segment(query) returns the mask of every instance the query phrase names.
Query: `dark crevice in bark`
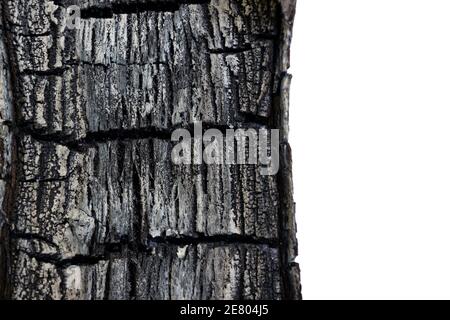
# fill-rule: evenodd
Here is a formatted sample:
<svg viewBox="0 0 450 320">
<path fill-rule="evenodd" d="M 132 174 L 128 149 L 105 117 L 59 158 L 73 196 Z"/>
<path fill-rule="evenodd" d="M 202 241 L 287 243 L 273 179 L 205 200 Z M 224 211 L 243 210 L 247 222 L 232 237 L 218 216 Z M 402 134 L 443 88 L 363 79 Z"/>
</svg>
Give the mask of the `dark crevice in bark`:
<svg viewBox="0 0 450 320">
<path fill-rule="evenodd" d="M 199 234 L 198 237 L 149 237 L 147 241 L 150 246 L 157 244 L 164 244 L 172 246 L 180 246 L 195 245 L 204 244 L 231 245 L 241 244 L 256 245 L 265 245 L 271 247 L 278 247 L 278 240 L 256 238 L 251 236 L 235 235 L 229 235 L 207 236 Z"/>
<path fill-rule="evenodd" d="M 52 143 L 56 143 L 65 146 L 74 151 L 82 152 L 86 151 L 88 146 L 80 140 L 78 141 L 73 140 L 73 137 L 59 134 L 58 133 L 52 134 L 41 133 L 41 131 L 32 128 L 27 125 L 22 125 L 18 128 L 16 128 L 17 133 L 15 134 L 22 135 L 28 135 L 37 141 L 44 142 Z"/>
<path fill-rule="evenodd" d="M 128 62 L 126 63 L 114 61 L 108 61 L 108 63 L 103 63 L 97 62 L 95 63 L 90 61 L 82 60 L 69 60 L 65 62 L 66 66 L 78 67 L 79 66 L 88 66 L 102 68 L 106 71 L 112 67 L 110 66 L 119 66 L 126 67 L 139 66 L 143 67 L 151 65 L 155 65 L 155 66 L 159 65 L 168 66 L 167 62 L 159 61 L 155 61 L 133 62 Z M 68 69 L 67 67 L 65 68 L 60 68 L 64 71 Z M 35 72 L 31 70 L 29 73 L 33 74 Z"/>
<path fill-rule="evenodd" d="M 246 46 L 238 48 L 226 48 L 210 49 L 209 47 L 208 52 L 211 54 L 222 54 L 226 55 L 237 54 L 247 52 L 252 50 L 251 44 Z"/>
<path fill-rule="evenodd" d="M 84 19 L 96 18 L 101 19 L 108 19 L 113 18 L 114 14 L 111 8 L 93 7 L 89 7 L 91 8 L 82 9 L 81 12 L 81 18 Z"/>
<path fill-rule="evenodd" d="M 253 123 L 262 125 L 270 127 L 274 126 L 273 125 L 272 121 L 273 122 L 271 118 L 266 117 L 251 113 L 248 113 L 240 112 L 240 115 L 245 118 L 245 123 Z"/>
<path fill-rule="evenodd" d="M 152 127 L 145 127 L 133 129 L 114 129 L 106 131 L 88 132 L 84 138 L 76 140 L 71 136 L 64 135 L 57 133 L 51 134 L 43 133 L 38 129 L 34 129 L 27 124 L 23 124 L 18 128 L 18 132 L 32 137 L 36 140 L 46 142 L 51 142 L 66 146 L 71 149 L 81 152 L 98 142 L 135 140 L 149 139 L 151 138 L 165 140 L 171 140 L 173 131 L 180 129 L 184 129 L 190 132 L 191 136 L 194 137 L 194 125 L 184 126 L 176 126 L 169 130 Z M 202 123 L 202 129 L 203 133 L 210 129 L 217 129 L 226 137 L 227 130 L 246 129 L 251 129 L 260 126 L 267 126 L 270 122 L 268 118 L 251 114 L 241 114 L 248 121 L 241 123 L 235 127 L 223 125 L 218 125 Z"/>
<path fill-rule="evenodd" d="M 179 11 L 182 4 L 205 4 L 209 2 L 209 0 L 186 0 L 182 1 L 158 1 L 140 2 L 136 1 L 124 2 L 115 2 L 108 6 L 98 7 L 93 6 L 81 9 L 81 18 L 84 19 L 95 18 L 106 19 L 111 18 L 115 15 L 124 14 L 132 14 L 151 11 L 156 12 L 174 12 Z"/>
<path fill-rule="evenodd" d="M 46 70 L 40 70 L 24 69 L 22 73 L 26 75 L 46 76 L 63 76 L 65 70 L 67 70 L 67 68 L 61 67 L 63 68 L 58 68 Z"/>
<path fill-rule="evenodd" d="M 23 126 L 21 132 L 32 137 L 36 140 L 46 142 L 51 142 L 63 145 L 73 150 L 82 152 L 91 146 L 98 142 L 136 140 L 154 138 L 165 140 L 170 140 L 171 136 L 171 132 L 164 130 L 160 130 L 153 127 L 134 129 L 118 129 L 88 133 L 85 138 L 77 140 L 73 140 L 73 137 L 59 134 L 47 134 L 39 133 L 39 130 L 33 129 L 27 126 Z"/>
<path fill-rule="evenodd" d="M 23 252 L 26 254 L 40 262 L 47 263 L 54 265 L 59 268 L 66 268 L 70 266 L 96 265 L 100 262 L 105 260 L 105 257 L 101 256 L 90 256 L 79 255 L 69 258 L 63 259 L 62 260 L 58 254 L 49 254 L 35 253 Z"/>
<path fill-rule="evenodd" d="M 54 255 L 39 255 L 39 258 L 43 256 L 54 260 L 54 264 L 66 264 L 71 261 L 77 261 L 88 260 L 89 257 L 95 257 L 93 261 L 98 260 L 104 260 L 107 255 L 111 253 L 121 253 L 120 256 L 126 256 L 128 252 L 151 252 L 153 247 L 159 245 L 163 245 L 181 247 L 191 245 L 197 245 L 208 244 L 220 246 L 241 245 L 259 245 L 274 248 L 278 248 L 279 244 L 277 239 L 269 239 L 257 238 L 252 236 L 238 235 L 227 235 L 209 236 L 198 234 L 198 236 L 163 237 L 147 237 L 147 245 L 143 245 L 138 242 L 129 241 L 126 239 L 119 243 L 110 243 L 96 246 L 96 250 L 97 254 L 92 256 L 78 256 L 68 259 L 56 259 Z M 10 237 L 14 239 L 34 240 L 43 242 L 50 246 L 57 248 L 57 245 L 50 240 L 37 234 L 13 232 Z"/>
</svg>

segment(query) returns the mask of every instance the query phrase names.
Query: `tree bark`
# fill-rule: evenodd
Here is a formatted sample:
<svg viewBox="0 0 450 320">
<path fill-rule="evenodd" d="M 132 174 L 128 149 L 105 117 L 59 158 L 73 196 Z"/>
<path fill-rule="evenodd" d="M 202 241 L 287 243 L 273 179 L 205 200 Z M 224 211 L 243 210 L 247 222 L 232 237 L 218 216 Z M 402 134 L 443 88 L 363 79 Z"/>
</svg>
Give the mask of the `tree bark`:
<svg viewBox="0 0 450 320">
<path fill-rule="evenodd" d="M 289 48 L 296 0 L 1 0 L 2 23 L 0 30 L 0 200 L 2 207 L 0 218 L 0 294 L 6 299 L 300 299 L 299 267 L 295 262 L 297 247 L 290 151 L 288 142 Z M 172 147 L 171 134 L 177 128 L 191 129 L 197 121 L 223 132 L 230 128 L 280 129 L 281 170 L 276 176 L 261 176 L 258 165 L 175 165 L 170 159 Z M 80 25 L 70 29 L 70 5 L 81 7 Z"/>
</svg>

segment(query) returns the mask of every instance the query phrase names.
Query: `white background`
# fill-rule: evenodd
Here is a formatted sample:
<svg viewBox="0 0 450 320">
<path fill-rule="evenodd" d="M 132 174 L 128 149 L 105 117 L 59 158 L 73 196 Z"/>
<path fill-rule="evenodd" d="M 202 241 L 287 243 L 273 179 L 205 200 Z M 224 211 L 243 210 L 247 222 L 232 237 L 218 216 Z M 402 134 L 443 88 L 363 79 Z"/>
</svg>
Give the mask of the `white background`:
<svg viewBox="0 0 450 320">
<path fill-rule="evenodd" d="M 291 140 L 294 153 L 294 168 L 303 288 L 304 299 L 407 299 L 450 298 L 450 0 L 298 0 L 292 56 L 291 72 L 294 76 L 291 105 Z"/>
</svg>

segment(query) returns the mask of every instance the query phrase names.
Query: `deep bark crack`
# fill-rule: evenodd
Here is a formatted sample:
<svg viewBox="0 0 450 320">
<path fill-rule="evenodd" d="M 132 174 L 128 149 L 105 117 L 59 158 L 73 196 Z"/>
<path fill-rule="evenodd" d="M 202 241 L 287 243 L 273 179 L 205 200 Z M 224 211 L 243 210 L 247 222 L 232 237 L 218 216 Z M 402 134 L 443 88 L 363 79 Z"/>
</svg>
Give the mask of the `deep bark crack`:
<svg viewBox="0 0 450 320">
<path fill-rule="evenodd" d="M 209 0 L 195 0 L 173 1 L 158 1 L 140 2 L 135 0 L 130 2 L 117 2 L 113 3 L 109 6 L 96 7 L 94 6 L 81 9 L 81 18 L 84 19 L 96 18 L 101 19 L 109 19 L 114 17 L 114 15 L 125 14 L 132 14 L 144 12 L 175 12 L 180 10 L 181 5 L 186 4 L 205 4 L 209 3 Z"/>
</svg>

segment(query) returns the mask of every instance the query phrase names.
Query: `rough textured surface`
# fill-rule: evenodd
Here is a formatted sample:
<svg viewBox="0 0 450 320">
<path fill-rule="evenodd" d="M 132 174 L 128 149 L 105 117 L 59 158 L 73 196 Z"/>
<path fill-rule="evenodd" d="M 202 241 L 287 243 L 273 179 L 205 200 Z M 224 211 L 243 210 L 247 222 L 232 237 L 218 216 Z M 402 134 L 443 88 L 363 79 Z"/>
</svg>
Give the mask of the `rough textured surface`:
<svg viewBox="0 0 450 320">
<path fill-rule="evenodd" d="M 290 152 L 288 141 L 289 48 L 295 4 L 294 0 L 1 0 L 2 21 L 0 33 L 0 296 L 17 299 L 300 299 L 299 269 L 295 261 L 297 249 Z M 281 129 L 281 170 L 277 176 L 262 176 L 257 165 L 176 165 L 169 159 L 174 144 L 169 137 L 177 127 L 190 129 L 198 121 L 223 131 L 229 128 Z M 77 28 L 70 28 L 69 9 L 71 5 L 81 6 L 81 19 Z"/>
<path fill-rule="evenodd" d="M 45 134 L 54 134 L 76 138 L 85 137 L 88 133 L 118 129 L 145 128 L 171 129 L 175 126 L 185 126 L 197 120 L 218 125 L 233 125 L 246 120 L 246 115 L 267 117 L 271 111 L 274 74 L 274 48 L 278 24 L 275 0 L 257 1 L 214 0 L 205 4 L 181 4 L 174 10 L 170 5 L 165 12 L 163 3 L 159 1 L 158 11 L 152 11 L 152 7 L 131 7 L 124 5 L 111 11 L 95 9 L 86 4 L 85 15 L 94 18 L 82 19 L 79 28 L 67 29 L 66 10 L 50 1 L 7 1 L 9 10 L 8 21 L 12 29 L 12 38 L 16 56 L 18 76 L 17 88 L 21 96 L 18 117 L 22 123 Z M 106 2 L 99 2 L 94 8 L 102 7 Z M 101 12 L 106 12 L 106 17 L 97 18 Z"/>
</svg>

